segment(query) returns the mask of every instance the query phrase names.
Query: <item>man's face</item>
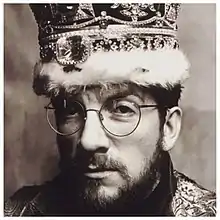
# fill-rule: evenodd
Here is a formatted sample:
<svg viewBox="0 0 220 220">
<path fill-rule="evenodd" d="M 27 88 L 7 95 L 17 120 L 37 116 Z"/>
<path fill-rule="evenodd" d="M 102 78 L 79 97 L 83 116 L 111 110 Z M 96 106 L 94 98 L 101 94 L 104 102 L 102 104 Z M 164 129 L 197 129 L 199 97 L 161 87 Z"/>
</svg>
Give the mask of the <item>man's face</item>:
<svg viewBox="0 0 220 220">
<path fill-rule="evenodd" d="M 86 118 L 82 127 L 74 134 L 67 136 L 62 136 L 58 135 L 58 143 L 61 156 L 61 164 L 66 165 L 65 168 L 72 166 L 76 168 L 77 174 L 74 181 L 83 182 L 81 185 L 81 194 L 90 201 L 102 203 L 107 203 L 118 199 L 122 193 L 130 190 L 144 178 L 149 178 L 152 174 L 152 164 L 154 164 L 157 158 L 158 148 L 158 143 L 161 138 L 160 127 L 160 121 L 158 111 L 156 107 L 145 108 L 141 108 L 139 114 L 141 114 L 139 123 L 135 131 L 129 135 L 120 137 L 109 133 L 106 129 L 109 129 L 114 133 L 118 134 L 124 130 L 128 133 L 134 126 L 132 119 L 137 120 L 135 107 L 142 105 L 149 105 L 156 104 L 152 97 L 148 94 L 143 94 L 136 88 L 131 89 L 129 86 L 117 86 L 110 89 L 91 88 L 74 95 L 64 104 L 69 106 L 76 101 L 80 103 L 86 109 Z M 57 115 L 57 123 L 60 132 L 68 132 L 77 127 L 76 123 L 71 115 L 79 115 L 81 110 L 78 106 L 65 117 Z M 99 116 L 99 111 L 104 103 L 106 111 L 102 111 L 103 115 Z M 105 130 L 102 124 L 107 125 Z M 84 120 L 79 120 L 82 124 Z M 112 100 L 118 100 L 113 103 Z M 111 122 L 107 123 L 108 119 Z"/>
</svg>

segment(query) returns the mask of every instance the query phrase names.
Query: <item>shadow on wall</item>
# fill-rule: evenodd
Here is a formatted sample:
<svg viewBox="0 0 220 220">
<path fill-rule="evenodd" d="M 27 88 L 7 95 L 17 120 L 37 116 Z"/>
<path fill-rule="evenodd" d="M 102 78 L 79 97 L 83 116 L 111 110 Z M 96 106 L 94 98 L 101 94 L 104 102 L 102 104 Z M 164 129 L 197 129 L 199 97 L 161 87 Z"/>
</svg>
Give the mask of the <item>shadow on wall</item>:
<svg viewBox="0 0 220 220">
<path fill-rule="evenodd" d="M 195 108 L 184 108 L 183 113 L 182 130 L 179 138 L 175 147 L 171 152 L 172 157 L 175 169 L 179 170 L 187 175 L 191 178 L 195 180 L 204 187 L 214 191 L 216 190 L 216 159 L 215 161 L 216 153 L 216 117 L 214 111 L 199 111 Z"/>
<path fill-rule="evenodd" d="M 45 106 L 46 102 L 40 98 L 38 98 L 28 89 L 26 83 L 21 83 L 19 89 L 16 82 L 16 85 L 10 94 L 5 94 L 5 149 L 4 153 L 5 171 L 5 196 L 11 195 L 15 190 L 25 185 L 38 184 L 46 180 L 50 180 L 51 176 L 57 173 L 58 154 L 55 141 L 56 137 L 52 130 L 49 127 L 46 121 L 45 112 L 43 107 Z M 22 94 L 26 94 L 22 99 Z"/>
</svg>

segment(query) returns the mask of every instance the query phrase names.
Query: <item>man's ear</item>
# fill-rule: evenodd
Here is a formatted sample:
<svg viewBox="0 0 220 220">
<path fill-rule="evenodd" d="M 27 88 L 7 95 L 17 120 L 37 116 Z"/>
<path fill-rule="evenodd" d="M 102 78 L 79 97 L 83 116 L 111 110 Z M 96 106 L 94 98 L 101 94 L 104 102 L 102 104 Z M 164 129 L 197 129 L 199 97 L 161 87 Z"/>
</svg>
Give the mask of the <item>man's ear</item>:
<svg viewBox="0 0 220 220">
<path fill-rule="evenodd" d="M 175 106 L 174 108 L 168 109 L 163 129 L 164 135 L 163 141 L 164 143 L 163 149 L 164 151 L 168 151 L 172 149 L 174 146 L 176 142 L 179 135 L 181 129 L 182 111 L 179 107 Z"/>
</svg>

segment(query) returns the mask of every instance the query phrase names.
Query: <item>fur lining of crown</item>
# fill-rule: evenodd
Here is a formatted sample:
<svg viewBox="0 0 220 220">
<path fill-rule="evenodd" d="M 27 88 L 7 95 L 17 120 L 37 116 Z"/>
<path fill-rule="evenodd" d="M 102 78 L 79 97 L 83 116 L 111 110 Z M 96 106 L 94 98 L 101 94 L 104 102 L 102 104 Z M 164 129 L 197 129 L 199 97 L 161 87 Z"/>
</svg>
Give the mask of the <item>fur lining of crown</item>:
<svg viewBox="0 0 220 220">
<path fill-rule="evenodd" d="M 75 65 L 82 70 L 80 71 L 73 70 L 69 72 L 65 72 L 62 65 L 58 64 L 56 61 L 51 61 L 47 63 L 40 61 L 35 65 L 33 87 L 36 94 L 48 96 L 52 94 L 58 94 L 61 89 L 71 93 L 73 91 L 79 86 L 98 85 L 104 85 L 110 83 L 117 83 L 130 82 L 141 86 L 158 85 L 166 88 L 170 85 L 182 84 L 189 76 L 189 63 L 184 53 L 180 50 L 175 49 L 171 50 L 161 49 L 162 50 L 148 51 L 140 51 L 136 50 L 128 52 L 121 51 L 101 52 L 97 52 L 91 55 L 84 63 Z"/>
</svg>

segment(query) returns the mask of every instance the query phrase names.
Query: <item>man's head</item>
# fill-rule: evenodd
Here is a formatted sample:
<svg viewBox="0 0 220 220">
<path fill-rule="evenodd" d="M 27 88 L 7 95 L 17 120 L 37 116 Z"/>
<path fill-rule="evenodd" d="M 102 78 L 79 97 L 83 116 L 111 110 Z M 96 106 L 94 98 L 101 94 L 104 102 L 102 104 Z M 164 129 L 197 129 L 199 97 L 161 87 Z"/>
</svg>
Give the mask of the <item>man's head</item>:
<svg viewBox="0 0 220 220">
<path fill-rule="evenodd" d="M 178 106 L 183 81 L 187 76 L 188 64 L 182 52 L 178 50 L 177 41 L 174 35 L 176 27 L 174 14 L 179 10 L 175 4 L 161 5 L 145 5 L 129 4 L 144 13 L 145 20 L 139 22 L 132 15 L 132 21 L 125 26 L 123 22 L 119 25 L 109 25 L 109 21 L 118 23 L 115 19 L 118 15 L 114 14 L 114 10 L 121 13 L 121 7 L 129 11 L 124 4 L 117 4 L 102 6 L 108 8 L 111 16 L 106 17 L 106 12 L 100 11 L 101 5 L 79 4 L 74 16 L 84 10 L 85 5 L 89 6 L 90 16 L 97 16 L 95 22 L 99 22 L 99 28 L 95 26 L 83 28 L 87 21 L 79 19 L 79 32 L 73 24 L 67 28 L 74 28 L 74 32 L 68 32 L 66 28 L 69 24 L 67 10 L 66 19 L 63 15 L 66 9 L 75 8 L 75 6 L 66 6 L 64 12 L 57 6 L 46 6 L 44 10 L 52 9 L 58 12 L 52 15 L 53 19 L 46 25 L 58 34 L 48 34 L 41 24 L 41 61 L 35 66 L 34 81 L 34 90 L 39 95 L 45 95 L 50 98 L 51 103 L 47 107 L 47 119 L 51 127 L 57 134 L 57 141 L 59 149 L 61 170 L 66 176 L 70 191 L 77 192 L 84 203 L 100 208 L 126 197 L 131 199 L 145 188 L 143 197 L 147 197 L 157 186 L 160 180 L 161 170 L 163 159 L 167 153 L 174 145 L 180 132 L 182 112 Z M 37 6 L 31 6 L 40 25 L 42 18 L 38 16 Z M 64 19 L 57 27 L 53 24 L 59 18 L 58 14 Z M 91 12 L 94 8 L 101 16 L 95 15 Z M 64 38 L 59 31 L 65 29 Z M 67 26 L 62 26 L 62 22 L 68 22 Z M 121 27 L 126 33 L 121 33 Z M 159 31 L 162 27 L 163 31 Z"/>
<path fill-rule="evenodd" d="M 156 180 L 160 178 L 160 161 L 163 154 L 172 148 L 179 134 L 181 122 L 181 109 L 177 106 L 180 93 L 180 86 L 178 85 L 169 91 L 156 87 L 143 88 L 133 84 L 124 83 L 102 86 L 92 86 L 85 89 L 78 89 L 76 93 L 64 94 L 52 99 L 52 103 L 55 110 L 56 121 L 54 121 L 53 115 L 48 114 L 48 119 L 57 131 L 61 133 L 57 137 L 60 154 L 61 164 L 61 168 L 64 172 L 68 170 L 68 176 L 72 172 L 75 174 L 73 188 L 77 182 L 83 187 L 80 189 L 82 196 L 93 204 L 98 204 L 104 206 L 121 197 L 121 194 L 128 192 L 144 181 L 146 189 L 146 193 L 150 193 L 154 188 L 158 182 Z"/>
</svg>

